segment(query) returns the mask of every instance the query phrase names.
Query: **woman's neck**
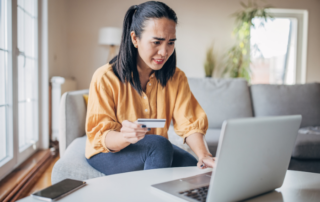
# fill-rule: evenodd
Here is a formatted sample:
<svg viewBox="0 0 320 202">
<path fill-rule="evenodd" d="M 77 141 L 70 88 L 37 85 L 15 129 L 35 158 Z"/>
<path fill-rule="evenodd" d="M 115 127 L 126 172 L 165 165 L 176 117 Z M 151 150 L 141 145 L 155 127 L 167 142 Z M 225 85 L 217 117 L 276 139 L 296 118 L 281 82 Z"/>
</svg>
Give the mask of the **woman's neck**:
<svg viewBox="0 0 320 202">
<path fill-rule="evenodd" d="M 143 80 L 148 79 L 153 72 L 153 68 L 152 70 L 148 65 L 147 66 L 144 62 L 140 57 L 138 57 L 137 66 L 137 68 L 139 75 L 140 78 L 143 78 Z"/>
</svg>

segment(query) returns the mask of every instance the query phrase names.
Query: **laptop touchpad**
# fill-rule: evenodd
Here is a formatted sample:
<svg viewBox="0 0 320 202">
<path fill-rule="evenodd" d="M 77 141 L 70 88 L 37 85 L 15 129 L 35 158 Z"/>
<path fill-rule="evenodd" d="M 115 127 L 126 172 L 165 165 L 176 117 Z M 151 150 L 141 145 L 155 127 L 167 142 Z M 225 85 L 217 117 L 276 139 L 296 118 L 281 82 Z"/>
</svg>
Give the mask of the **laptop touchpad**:
<svg viewBox="0 0 320 202">
<path fill-rule="evenodd" d="M 183 178 L 180 180 L 187 182 L 191 184 L 209 184 L 210 182 L 211 176 L 211 172 L 209 173 L 205 173 L 200 175 L 192 176 L 194 177 Z"/>
</svg>

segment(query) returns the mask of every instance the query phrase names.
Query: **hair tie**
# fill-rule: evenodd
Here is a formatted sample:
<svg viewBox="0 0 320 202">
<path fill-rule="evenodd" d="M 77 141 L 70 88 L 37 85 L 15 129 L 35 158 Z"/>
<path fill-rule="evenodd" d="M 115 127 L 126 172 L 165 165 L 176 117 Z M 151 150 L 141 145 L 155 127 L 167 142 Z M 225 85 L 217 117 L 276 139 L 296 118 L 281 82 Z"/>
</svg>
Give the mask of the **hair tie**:
<svg viewBox="0 0 320 202">
<path fill-rule="evenodd" d="M 134 8 L 134 13 L 132 14 L 135 14 L 138 8 L 137 4 L 136 6 L 135 4 L 133 8 Z"/>
</svg>

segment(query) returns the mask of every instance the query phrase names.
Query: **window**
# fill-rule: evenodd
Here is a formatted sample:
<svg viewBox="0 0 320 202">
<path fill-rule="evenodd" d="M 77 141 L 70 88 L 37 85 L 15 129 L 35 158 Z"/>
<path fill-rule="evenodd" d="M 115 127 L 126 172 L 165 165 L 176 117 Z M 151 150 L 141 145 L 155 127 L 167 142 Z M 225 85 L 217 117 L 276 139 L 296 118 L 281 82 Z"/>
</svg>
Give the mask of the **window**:
<svg viewBox="0 0 320 202">
<path fill-rule="evenodd" d="M 8 147 L 8 141 L 9 137 L 7 124 L 8 125 L 7 117 L 9 104 L 8 103 L 7 95 L 8 87 L 8 53 L 9 53 L 7 40 L 8 42 L 8 9 L 7 0 L 0 0 L 0 162 L 7 158 L 9 154 Z"/>
<path fill-rule="evenodd" d="M 19 125 L 19 148 L 20 152 L 38 140 L 38 71 L 37 46 L 38 48 L 37 33 L 37 2 L 34 0 L 18 0 L 17 10 L 18 12 L 18 49 L 19 53 L 18 60 L 18 81 Z"/>
<path fill-rule="evenodd" d="M 252 84 L 262 83 L 271 84 L 290 84 L 303 83 L 305 82 L 306 60 L 306 46 L 307 18 L 308 14 L 307 11 L 301 10 L 277 9 L 270 9 L 269 12 L 275 17 L 266 21 L 260 18 L 254 18 L 252 22 L 255 26 L 250 29 L 251 59 Z"/>
<path fill-rule="evenodd" d="M 256 26 L 251 29 L 251 48 L 252 52 L 251 59 L 252 60 L 251 69 L 253 74 L 251 83 L 260 83 L 283 84 L 295 84 L 295 78 L 296 62 L 295 64 L 297 45 L 296 47 L 297 27 L 297 20 L 288 18 L 275 18 L 266 22 L 260 18 L 254 18 L 252 23 Z"/>
<path fill-rule="evenodd" d="M 46 128 L 48 112 L 48 92 L 47 59 L 46 55 L 47 51 L 47 43 L 42 42 L 48 38 L 41 36 L 42 32 L 46 33 L 47 25 L 45 20 L 39 20 L 39 16 L 46 17 L 43 13 L 47 14 L 47 0 L 0 0 L 0 102 L 0 180 L 35 152 L 37 148 L 48 148 L 48 132 Z M 43 54 L 38 54 L 38 48 L 42 48 Z M 41 22 L 42 30 L 38 29 L 39 22 Z M 43 11 L 39 9 L 39 3 L 41 3 Z M 42 69 L 40 65 L 41 61 Z"/>
</svg>

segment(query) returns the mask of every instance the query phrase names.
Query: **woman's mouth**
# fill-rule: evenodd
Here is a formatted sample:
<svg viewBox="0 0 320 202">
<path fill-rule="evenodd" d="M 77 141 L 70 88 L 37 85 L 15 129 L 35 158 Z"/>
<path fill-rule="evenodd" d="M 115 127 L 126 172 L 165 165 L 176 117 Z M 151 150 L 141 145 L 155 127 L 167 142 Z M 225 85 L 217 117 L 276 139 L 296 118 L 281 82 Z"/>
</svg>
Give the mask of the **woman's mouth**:
<svg viewBox="0 0 320 202">
<path fill-rule="evenodd" d="M 154 60 L 156 64 L 163 64 L 164 60 L 165 59 L 152 59 Z"/>
</svg>

